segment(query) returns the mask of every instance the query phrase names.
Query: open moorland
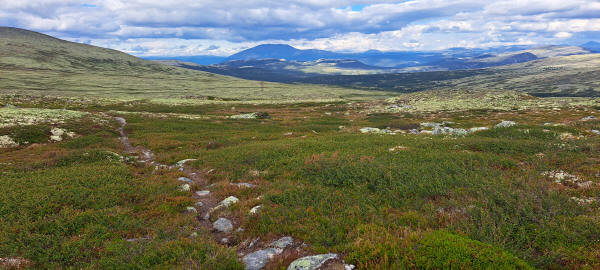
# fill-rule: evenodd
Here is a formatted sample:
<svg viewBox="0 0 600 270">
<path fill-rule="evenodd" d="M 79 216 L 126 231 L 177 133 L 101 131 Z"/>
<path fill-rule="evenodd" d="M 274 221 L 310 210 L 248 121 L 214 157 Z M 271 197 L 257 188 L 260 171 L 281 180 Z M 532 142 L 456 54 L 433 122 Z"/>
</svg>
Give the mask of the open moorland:
<svg viewBox="0 0 600 270">
<path fill-rule="evenodd" d="M 600 101 L 594 98 L 536 97 L 519 91 L 470 89 L 437 89 L 405 94 L 297 84 L 260 83 L 147 62 L 125 54 L 12 29 L 1 29 L 0 42 L 0 192 L 0 267 L 46 269 L 334 269 L 599 269 L 600 261 Z"/>
</svg>

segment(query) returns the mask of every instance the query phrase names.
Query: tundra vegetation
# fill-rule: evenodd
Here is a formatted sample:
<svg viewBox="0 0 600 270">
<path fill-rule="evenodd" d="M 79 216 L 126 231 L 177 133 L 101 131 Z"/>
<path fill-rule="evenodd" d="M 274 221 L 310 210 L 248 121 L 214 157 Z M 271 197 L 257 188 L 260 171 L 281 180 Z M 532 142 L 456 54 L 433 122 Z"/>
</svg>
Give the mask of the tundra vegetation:
<svg viewBox="0 0 600 270">
<path fill-rule="evenodd" d="M 3 95 L 0 102 L 12 106 L 0 109 L 3 122 L 0 133 L 16 143 L 1 148 L 0 258 L 20 258 L 35 268 L 182 268 L 227 269 L 244 268 L 235 252 L 248 238 L 268 242 L 288 235 L 307 244 L 308 254 L 335 253 L 360 269 L 443 268 L 451 265 L 463 268 L 569 268 L 594 269 L 600 267 L 599 171 L 598 166 L 600 139 L 591 131 L 600 129 L 597 100 L 546 99 L 500 92 L 498 96 L 511 106 L 441 109 L 434 97 L 437 92 L 429 92 L 432 102 L 410 103 L 410 110 L 388 110 L 411 97 L 403 96 L 385 101 L 272 104 L 217 103 L 211 104 L 154 104 L 149 101 L 117 102 Z M 124 117 L 128 123 L 125 129 L 132 143 L 153 150 L 157 162 L 169 165 L 188 158 L 187 165 L 206 174 L 211 194 L 220 200 L 233 196 L 240 200 L 210 217 L 211 223 L 224 216 L 236 224 L 227 244 L 223 244 L 187 210 L 195 203 L 190 195 L 199 188 L 193 182 L 188 190 L 180 190 L 182 172 L 142 166 L 124 152 L 113 116 Z M 428 134 L 436 124 L 457 128 L 489 127 L 462 136 Z M 266 269 L 281 269 L 295 259 L 283 256 L 268 263 Z M 76 134 L 57 143 L 50 139 L 54 127 Z M 365 127 L 393 130 L 393 134 L 363 134 L 359 130 Z M 231 116 L 263 111 L 261 119 Z M 456 96 L 466 100 L 474 99 L 479 93 L 466 92 Z M 250 183 L 254 188 L 242 188 L 230 183 Z M 493 128 L 504 120 L 516 124 Z M 257 204 L 262 206 L 253 215 L 248 214 Z"/>
<path fill-rule="evenodd" d="M 600 118 L 597 98 L 541 98 L 519 92 L 495 90 L 457 90 L 439 89 L 403 95 L 325 86 L 260 83 L 151 63 L 114 51 L 62 41 L 23 30 L 0 28 L 0 191 L 0 267 L 48 269 L 244 269 L 251 263 L 266 270 L 321 263 L 324 258 L 333 258 L 361 269 L 532 269 L 600 269 Z M 260 261 L 260 254 L 273 255 L 268 261 Z"/>
</svg>

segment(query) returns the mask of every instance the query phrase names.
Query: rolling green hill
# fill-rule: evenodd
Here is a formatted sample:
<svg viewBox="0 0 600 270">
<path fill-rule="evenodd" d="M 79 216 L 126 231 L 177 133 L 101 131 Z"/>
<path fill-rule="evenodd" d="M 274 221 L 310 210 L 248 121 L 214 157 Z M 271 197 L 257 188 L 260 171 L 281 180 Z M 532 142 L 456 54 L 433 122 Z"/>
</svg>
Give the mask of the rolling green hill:
<svg viewBox="0 0 600 270">
<path fill-rule="evenodd" d="M 179 68 L 140 59 L 119 51 L 66 41 L 23 29 L 0 27 L 0 74 L 0 93 L 7 94 L 46 95 L 102 97 L 124 99 L 185 99 L 192 100 L 219 99 L 244 101 L 251 100 L 330 100 L 350 98 L 371 98 L 387 94 L 334 87 L 291 85 L 250 81 L 198 71 Z"/>
</svg>

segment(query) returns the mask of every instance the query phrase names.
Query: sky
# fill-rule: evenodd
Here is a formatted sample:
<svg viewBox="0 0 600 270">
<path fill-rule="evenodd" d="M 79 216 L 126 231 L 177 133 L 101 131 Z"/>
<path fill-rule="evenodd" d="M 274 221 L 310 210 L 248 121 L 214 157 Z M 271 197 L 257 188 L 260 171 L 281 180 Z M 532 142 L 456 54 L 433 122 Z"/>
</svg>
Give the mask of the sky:
<svg viewBox="0 0 600 270">
<path fill-rule="evenodd" d="M 139 56 L 183 56 L 206 55 L 227 56 L 244 49 L 267 43 L 285 43 L 301 49 L 311 48 L 343 52 L 359 52 L 369 50 L 393 51 L 428 50 L 440 50 L 455 47 L 493 47 L 505 45 L 581 44 L 593 40 L 600 41 L 600 0 L 370 0 L 217 0 L 0 0 L 0 25 L 23 28 L 44 33 L 60 38 L 119 50 Z"/>
</svg>

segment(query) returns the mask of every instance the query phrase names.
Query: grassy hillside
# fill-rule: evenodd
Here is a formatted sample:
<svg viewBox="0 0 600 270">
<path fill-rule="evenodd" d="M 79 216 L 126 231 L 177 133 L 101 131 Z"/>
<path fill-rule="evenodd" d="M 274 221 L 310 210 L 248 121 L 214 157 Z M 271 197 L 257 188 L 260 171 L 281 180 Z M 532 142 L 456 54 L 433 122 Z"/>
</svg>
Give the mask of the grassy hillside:
<svg viewBox="0 0 600 270">
<path fill-rule="evenodd" d="M 600 68 L 600 54 L 583 54 L 581 55 L 559 56 L 542 59 L 524 63 L 494 68 L 469 70 L 442 71 L 430 72 L 350 76 L 324 76 L 301 79 L 300 82 L 343 86 L 367 89 L 385 90 L 406 93 L 433 89 L 440 90 L 465 89 L 472 90 L 513 90 L 539 96 L 565 96 L 596 97 L 600 96 Z"/>
<path fill-rule="evenodd" d="M 336 87 L 307 86 L 270 83 L 262 83 L 169 66 L 143 60 L 118 51 L 60 40 L 49 36 L 21 29 L 2 27 L 0 31 L 0 71 L 3 75 L 0 79 L 0 93 L 11 93 L 41 95 L 115 97 L 122 99 L 157 99 L 161 98 L 182 99 L 203 99 L 209 96 L 225 99 L 240 100 L 311 100 L 357 98 L 371 98 L 382 95 L 382 93 L 353 90 Z"/>
</svg>

